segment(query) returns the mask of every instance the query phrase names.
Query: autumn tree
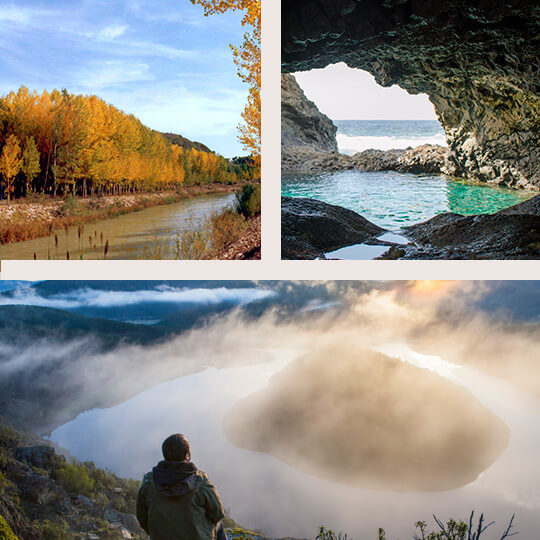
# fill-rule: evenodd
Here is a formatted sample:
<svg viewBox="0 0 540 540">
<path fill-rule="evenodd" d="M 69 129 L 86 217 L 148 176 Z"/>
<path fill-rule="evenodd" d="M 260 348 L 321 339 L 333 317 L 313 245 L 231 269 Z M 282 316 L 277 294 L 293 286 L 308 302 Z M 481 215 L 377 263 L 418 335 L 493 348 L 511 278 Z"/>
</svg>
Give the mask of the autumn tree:
<svg viewBox="0 0 540 540">
<path fill-rule="evenodd" d="M 132 115 L 128 115 L 95 96 L 74 95 L 64 90 L 39 93 L 23 88 L 0 98 L 0 153 L 4 152 L 5 169 L 10 171 L 8 182 L 6 171 L 2 172 L 3 180 L 8 183 L 8 197 L 15 193 L 28 193 L 31 186 L 37 193 L 64 194 L 69 191 L 74 194 L 120 194 L 130 192 L 172 189 L 180 184 L 231 183 L 252 178 L 257 167 L 253 164 L 246 166 L 246 162 L 230 161 L 214 153 L 177 145 L 159 133 L 148 128 Z M 19 141 L 25 141 L 21 158 Z M 15 137 L 8 146 L 7 142 L 11 137 Z"/>
<path fill-rule="evenodd" d="M 16 136 L 12 134 L 8 137 L 0 158 L 0 172 L 2 175 L 6 184 L 6 188 L 8 203 L 9 203 L 13 189 L 13 178 L 20 172 L 22 163 L 20 144 Z"/>
<path fill-rule="evenodd" d="M 238 68 L 238 73 L 242 80 L 250 85 L 248 100 L 242 115 L 244 123 L 239 125 L 239 139 L 247 150 L 260 162 L 261 118 L 261 102 L 260 98 L 261 80 L 261 4 L 260 0 L 191 0 L 193 4 L 202 5 L 206 16 L 227 11 L 243 11 L 242 25 L 253 28 L 244 34 L 244 41 L 239 47 L 231 45 L 235 63 Z"/>
<path fill-rule="evenodd" d="M 26 180 L 26 194 L 31 190 L 31 184 L 34 179 L 40 172 L 40 155 L 37 148 L 35 140 L 33 136 L 30 136 L 26 138 L 22 156 L 22 164 L 21 168 Z"/>
</svg>

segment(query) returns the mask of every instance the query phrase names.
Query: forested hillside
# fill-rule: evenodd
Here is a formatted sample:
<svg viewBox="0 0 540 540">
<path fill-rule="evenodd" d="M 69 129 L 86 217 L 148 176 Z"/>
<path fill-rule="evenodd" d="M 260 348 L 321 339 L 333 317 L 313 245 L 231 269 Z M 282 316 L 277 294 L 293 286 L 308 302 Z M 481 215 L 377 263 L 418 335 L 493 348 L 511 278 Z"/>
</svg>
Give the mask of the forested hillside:
<svg viewBox="0 0 540 540">
<path fill-rule="evenodd" d="M 92 195 L 97 194 L 120 194 L 130 192 L 170 189 L 181 184 L 233 183 L 258 177 L 258 170 L 249 163 L 230 161 L 180 136 L 166 136 L 143 125 L 135 116 L 127 114 L 97 97 L 70 94 L 67 90 L 38 93 L 22 87 L 17 91 L 0 98 L 0 153 L 1 197 L 9 199 L 26 196 L 31 193 Z"/>
</svg>

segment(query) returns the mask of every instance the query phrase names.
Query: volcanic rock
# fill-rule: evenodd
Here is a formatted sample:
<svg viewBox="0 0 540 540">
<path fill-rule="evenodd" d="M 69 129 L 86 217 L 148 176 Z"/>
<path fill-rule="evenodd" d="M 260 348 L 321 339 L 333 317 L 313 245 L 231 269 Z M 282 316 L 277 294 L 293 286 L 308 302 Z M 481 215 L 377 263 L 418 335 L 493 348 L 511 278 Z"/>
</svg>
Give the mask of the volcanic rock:
<svg viewBox="0 0 540 540">
<path fill-rule="evenodd" d="M 282 259 L 305 259 L 324 258 L 324 253 L 346 246 L 373 240 L 385 230 L 372 223 L 355 212 L 351 210 L 312 199 L 282 197 L 281 211 L 282 221 Z"/>
<path fill-rule="evenodd" d="M 540 189 L 540 170 L 538 166 L 540 155 L 540 43 L 538 36 L 540 6 L 536 0 L 471 1 L 449 0 L 441 3 L 428 0 L 282 0 L 282 71 L 290 73 L 320 68 L 338 62 L 370 72 L 379 84 L 386 87 L 396 84 L 413 94 L 426 93 L 434 105 L 449 145 L 448 174 L 509 186 Z"/>
</svg>

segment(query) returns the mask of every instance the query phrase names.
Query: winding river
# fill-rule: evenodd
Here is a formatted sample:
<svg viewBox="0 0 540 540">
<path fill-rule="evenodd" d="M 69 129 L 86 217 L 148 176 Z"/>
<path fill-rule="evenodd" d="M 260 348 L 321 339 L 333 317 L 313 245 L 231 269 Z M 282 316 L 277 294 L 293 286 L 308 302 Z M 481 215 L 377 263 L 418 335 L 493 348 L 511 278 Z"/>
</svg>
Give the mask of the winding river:
<svg viewBox="0 0 540 540">
<path fill-rule="evenodd" d="M 10 244 L 0 245 L 0 259 L 33 259 L 35 254 L 38 260 L 47 260 L 50 252 L 51 259 L 66 259 L 68 250 L 72 259 L 103 259 L 105 246 L 108 240 L 107 259 L 171 258 L 170 248 L 176 237 L 184 231 L 195 227 L 210 216 L 210 214 L 231 204 L 234 198 L 234 194 L 212 194 L 190 198 L 174 204 L 157 206 L 117 217 L 85 225 L 80 244 L 77 226 L 70 227 L 67 236 L 63 230 L 56 232 L 58 239 L 58 248 L 56 248 L 54 237 L 46 237 Z M 90 245 L 89 235 L 93 239 Z"/>
<path fill-rule="evenodd" d="M 270 377 L 303 353 L 297 350 L 271 350 L 273 361 L 253 366 L 218 370 L 213 368 L 161 384 L 117 406 L 104 410 L 91 410 L 55 430 L 50 438 L 81 460 L 90 460 L 123 476 L 139 478 L 159 460 L 161 442 L 169 433 L 181 431 L 191 439 L 193 459 L 216 483 L 231 515 L 243 525 L 264 530 L 268 535 L 313 537 L 318 526 L 322 524 L 357 540 L 377 538 L 378 527 L 384 527 L 389 538 L 411 538 L 415 521 L 423 519 L 433 525 L 432 513 L 445 520 L 451 517 L 466 519 L 472 509 L 486 513 L 488 519 L 497 521 L 493 533 L 503 531 L 512 514 L 516 513 L 516 529 L 524 539 L 536 538 L 540 525 L 540 469 L 538 465 L 538 448 L 540 444 L 540 405 L 537 400 L 503 380 L 488 376 L 475 369 L 451 364 L 438 357 L 418 354 L 405 344 L 388 342 L 376 347 L 377 351 L 424 369 L 428 369 L 454 384 L 464 387 L 508 426 L 511 432 L 510 444 L 500 458 L 473 482 L 459 489 L 430 493 L 399 493 L 364 489 L 343 485 L 308 475 L 266 454 L 244 450 L 233 446 L 223 435 L 221 426 L 224 413 L 240 399 L 266 387 Z"/>
</svg>

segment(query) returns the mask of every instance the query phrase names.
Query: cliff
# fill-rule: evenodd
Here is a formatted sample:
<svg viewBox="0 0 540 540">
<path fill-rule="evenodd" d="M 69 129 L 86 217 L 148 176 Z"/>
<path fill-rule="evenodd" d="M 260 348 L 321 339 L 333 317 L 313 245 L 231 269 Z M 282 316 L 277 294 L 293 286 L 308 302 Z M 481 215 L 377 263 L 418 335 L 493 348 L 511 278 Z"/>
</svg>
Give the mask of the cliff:
<svg viewBox="0 0 540 540">
<path fill-rule="evenodd" d="M 336 138 L 337 128 L 330 118 L 320 112 L 315 104 L 307 98 L 294 77 L 289 74 L 283 74 L 281 80 L 282 106 L 282 146 L 305 146 L 324 151 L 338 151 Z"/>
</svg>

